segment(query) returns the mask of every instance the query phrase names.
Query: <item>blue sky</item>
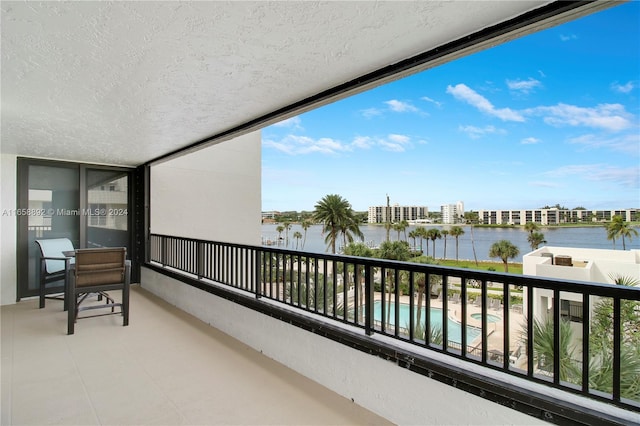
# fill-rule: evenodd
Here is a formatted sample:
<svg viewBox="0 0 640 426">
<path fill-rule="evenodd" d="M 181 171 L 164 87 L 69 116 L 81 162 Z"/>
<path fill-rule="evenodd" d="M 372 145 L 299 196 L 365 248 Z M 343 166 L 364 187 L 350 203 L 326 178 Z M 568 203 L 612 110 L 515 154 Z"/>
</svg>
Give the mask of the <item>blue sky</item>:
<svg viewBox="0 0 640 426">
<path fill-rule="evenodd" d="M 634 1 L 555 27 L 397 81 L 262 129 L 262 210 L 311 210 L 324 195 L 335 193 L 347 199 L 357 211 L 367 210 L 369 206 L 385 204 L 388 193 L 392 204 L 428 206 L 430 211 L 439 211 L 440 205 L 464 201 L 465 210 L 535 208 L 558 203 L 571 209 L 580 205 L 589 209 L 640 208 L 640 2 Z"/>
</svg>

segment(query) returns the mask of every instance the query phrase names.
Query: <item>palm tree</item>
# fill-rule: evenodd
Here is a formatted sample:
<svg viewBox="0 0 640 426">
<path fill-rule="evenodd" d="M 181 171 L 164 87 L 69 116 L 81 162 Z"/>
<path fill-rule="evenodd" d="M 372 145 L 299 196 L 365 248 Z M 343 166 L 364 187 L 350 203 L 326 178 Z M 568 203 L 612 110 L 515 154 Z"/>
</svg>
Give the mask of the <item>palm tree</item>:
<svg viewBox="0 0 640 426">
<path fill-rule="evenodd" d="M 288 246 L 289 240 L 288 233 L 292 226 L 290 222 L 288 221 L 283 222 L 283 224 L 285 232 L 285 244 L 287 248 Z"/>
<path fill-rule="evenodd" d="M 386 241 L 390 241 L 390 231 L 394 226 L 394 224 L 388 221 L 386 222 L 385 222 L 384 226 L 386 230 Z"/>
<path fill-rule="evenodd" d="M 307 219 L 304 219 L 301 224 L 301 226 L 304 231 L 304 236 L 302 246 L 303 251 L 306 241 L 307 231 L 308 229 L 312 224 L 311 220 Z"/>
<path fill-rule="evenodd" d="M 350 256 L 369 257 L 373 257 L 373 250 L 368 247 L 363 243 L 351 243 L 346 245 L 344 250 L 344 254 Z M 359 271 L 360 282 L 358 283 L 359 287 L 359 307 L 358 314 L 360 323 L 364 321 L 364 308 L 363 310 L 365 299 L 364 294 L 365 266 L 361 265 L 360 264 Z"/>
<path fill-rule="evenodd" d="M 545 371 L 553 371 L 554 363 L 554 331 L 553 320 L 551 315 L 542 320 L 534 319 L 533 341 L 534 351 L 533 356 L 538 368 Z M 581 376 L 581 370 L 574 361 L 577 357 L 574 352 L 573 345 L 574 341 L 573 332 L 569 321 L 561 320 L 559 332 L 560 334 L 560 345 L 559 349 L 560 355 L 560 380 L 575 383 L 579 383 Z M 522 327 L 523 344 L 527 346 L 528 335 L 526 322 Z"/>
<path fill-rule="evenodd" d="M 299 242 L 302 237 L 302 235 L 299 231 L 295 231 L 293 234 L 293 237 L 296 241 L 296 251 L 298 248 Z"/>
<path fill-rule="evenodd" d="M 427 231 L 428 238 L 432 240 L 433 254 L 434 259 L 436 257 L 435 252 L 436 254 L 435 247 L 435 243 L 436 239 L 441 239 L 442 237 L 440 230 L 436 228 L 432 228 Z"/>
<path fill-rule="evenodd" d="M 490 247 L 489 254 L 490 257 L 497 257 L 501 258 L 504 264 L 505 272 L 508 272 L 508 259 L 516 257 L 519 253 L 519 249 L 514 244 L 507 240 L 501 240 L 496 242 Z"/>
<path fill-rule="evenodd" d="M 610 225 L 606 227 L 607 235 L 607 239 L 613 241 L 613 248 L 615 251 L 616 247 L 616 240 L 617 234 L 614 228 Z"/>
<path fill-rule="evenodd" d="M 416 229 L 409 232 L 408 237 L 412 239 L 413 241 L 413 248 L 417 247 L 416 246 L 416 239 L 420 237 L 419 236 L 417 230 L 418 229 Z"/>
<path fill-rule="evenodd" d="M 400 231 L 401 233 L 404 229 L 402 222 L 397 222 L 392 225 L 393 229 L 393 230 L 397 232 L 397 241 L 400 241 Z"/>
<path fill-rule="evenodd" d="M 278 243 L 279 245 L 282 239 L 282 232 L 284 232 L 285 228 L 283 225 L 279 225 L 276 228 L 277 233 L 278 231 Z"/>
<path fill-rule="evenodd" d="M 420 238 L 420 246 L 421 252 L 423 249 L 423 240 L 424 238 L 428 238 L 427 235 L 427 229 L 421 226 L 418 226 L 414 231 L 417 237 Z M 427 251 L 426 255 L 428 255 L 428 243 L 427 246 Z"/>
<path fill-rule="evenodd" d="M 589 367 L 589 375 L 590 387 L 597 390 L 611 393 L 613 388 L 613 375 L 611 370 L 613 363 L 613 302 L 612 298 L 600 298 L 594 305 L 591 321 L 590 344 L 591 361 Z M 620 396 L 633 400 L 640 400 L 640 302 L 631 300 L 621 300 L 620 305 L 621 334 L 620 361 L 621 378 L 620 387 Z M 610 276 L 616 285 L 636 287 L 640 284 L 638 279 L 626 276 Z"/>
<path fill-rule="evenodd" d="M 416 321 L 416 329 L 421 328 L 422 307 L 424 296 L 427 291 L 431 295 L 431 288 L 442 284 L 442 277 L 434 274 L 422 273 L 424 274 L 419 274 L 415 282 L 418 286 L 417 308 Z M 421 256 L 416 258 L 411 259 L 411 262 L 430 264 L 434 264 L 434 259 L 430 257 Z M 426 289 L 426 277 L 429 276 L 429 290 Z"/>
<path fill-rule="evenodd" d="M 533 222 L 527 222 L 524 226 L 524 228 L 529 234 L 533 234 L 535 231 L 539 230 L 539 227 L 537 223 Z"/>
<path fill-rule="evenodd" d="M 458 252 L 459 246 L 459 237 L 465 233 L 463 229 L 459 226 L 454 226 L 449 230 L 449 234 L 455 238 L 456 244 L 456 261 L 458 261 L 459 255 L 458 256 L 459 250 Z"/>
<path fill-rule="evenodd" d="M 614 240 L 614 249 L 615 247 L 615 237 L 621 237 L 623 245 L 623 250 L 626 250 L 626 243 L 625 238 L 631 240 L 633 236 L 638 236 L 638 231 L 628 225 L 620 215 L 614 215 L 611 222 L 607 228 L 608 234 L 608 238 Z M 609 238 L 610 234 L 612 238 Z"/>
<path fill-rule="evenodd" d="M 344 234 L 346 240 L 353 241 L 353 234 L 362 238 L 363 235 L 359 228 L 359 225 L 349 202 L 339 195 L 335 194 L 325 195 L 315 206 L 313 216 L 314 220 L 323 224 L 323 228 L 322 232 L 327 234 L 325 238 L 325 243 L 327 243 L 327 248 L 331 248 L 333 254 L 336 254 L 336 241 L 340 232 Z"/>
<path fill-rule="evenodd" d="M 547 242 L 544 238 L 544 234 L 543 234 L 539 232 L 531 232 L 528 237 L 527 240 L 529 243 L 532 250 L 532 251 L 538 249 L 539 245 L 547 243 Z"/>
<path fill-rule="evenodd" d="M 400 221 L 400 224 L 402 228 L 402 231 L 404 235 L 404 239 L 406 242 L 407 238 L 406 230 L 409 226 L 409 225 L 408 221 L 403 219 L 404 220 Z"/>
<path fill-rule="evenodd" d="M 447 242 L 447 236 L 449 235 L 449 231 L 445 229 L 444 228 L 441 232 L 442 236 L 444 240 L 443 259 L 446 260 Z"/>
<path fill-rule="evenodd" d="M 378 252 L 378 256 L 383 259 L 405 261 L 410 258 L 410 249 L 407 242 L 403 241 L 385 241 L 380 246 Z M 392 285 L 394 284 L 391 278 L 392 270 L 387 269 L 387 279 L 386 279 L 388 295 L 387 312 L 386 316 L 387 320 L 387 326 L 390 326 L 390 312 L 391 296 L 395 289 Z M 398 271 L 394 272 L 398 274 Z"/>
<path fill-rule="evenodd" d="M 471 233 L 471 237 L 472 249 L 476 266 L 478 266 L 478 262 L 476 254 L 475 247 L 473 231 L 473 225 L 478 222 L 479 218 L 478 217 L 478 213 L 476 212 L 470 211 L 472 212 L 465 212 L 464 215 L 465 222 L 470 225 Z"/>
</svg>

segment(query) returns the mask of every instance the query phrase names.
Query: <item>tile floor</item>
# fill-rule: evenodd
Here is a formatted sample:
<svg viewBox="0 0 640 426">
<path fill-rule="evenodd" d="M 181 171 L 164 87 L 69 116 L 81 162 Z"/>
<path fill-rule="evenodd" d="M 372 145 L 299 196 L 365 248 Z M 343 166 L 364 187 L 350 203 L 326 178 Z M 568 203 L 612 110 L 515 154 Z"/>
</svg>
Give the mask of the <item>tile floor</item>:
<svg viewBox="0 0 640 426">
<path fill-rule="evenodd" d="M 75 425 L 288 425 L 390 424 L 389 422 L 257 352 L 243 344 L 170 305 L 137 286 L 132 286 L 130 325 L 123 328 L 121 316 L 107 316 L 78 321 L 74 335 L 66 336 L 66 316 L 59 301 L 47 301 L 46 309 L 38 310 L 36 299 L 1 307 L 1 425 L 39 425 L 52 424 Z"/>
</svg>

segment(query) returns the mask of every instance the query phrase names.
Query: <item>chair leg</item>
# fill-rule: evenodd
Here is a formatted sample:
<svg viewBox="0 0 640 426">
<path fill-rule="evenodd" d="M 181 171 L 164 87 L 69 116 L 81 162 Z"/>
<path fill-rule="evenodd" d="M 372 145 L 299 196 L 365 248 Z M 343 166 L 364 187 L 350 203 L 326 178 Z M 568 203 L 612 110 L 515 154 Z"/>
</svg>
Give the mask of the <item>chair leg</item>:
<svg viewBox="0 0 640 426">
<path fill-rule="evenodd" d="M 64 285 L 63 304 L 63 309 L 64 311 L 68 311 L 69 307 L 69 285 L 70 275 L 68 269 L 65 273 Z"/>
<path fill-rule="evenodd" d="M 42 258 L 40 263 L 39 286 L 39 308 L 41 309 L 45 307 L 45 272 L 46 274 L 45 268 L 45 264 L 43 259 Z"/>
<path fill-rule="evenodd" d="M 127 326 L 129 322 L 129 284 L 130 283 L 126 282 L 123 288 L 122 297 L 122 304 L 123 322 L 123 326 Z"/>
<path fill-rule="evenodd" d="M 74 334 L 74 330 L 76 315 L 76 310 L 77 308 L 76 303 L 76 299 L 75 288 L 70 288 L 67 294 L 70 297 L 67 297 L 68 301 L 68 308 L 67 312 L 68 320 L 68 335 Z"/>
</svg>

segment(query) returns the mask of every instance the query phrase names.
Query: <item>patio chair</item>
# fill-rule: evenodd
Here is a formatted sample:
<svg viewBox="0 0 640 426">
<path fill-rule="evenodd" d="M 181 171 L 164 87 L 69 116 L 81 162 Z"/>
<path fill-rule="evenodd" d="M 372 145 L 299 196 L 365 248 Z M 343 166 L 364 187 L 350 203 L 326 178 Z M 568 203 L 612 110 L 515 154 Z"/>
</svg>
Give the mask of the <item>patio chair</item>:
<svg viewBox="0 0 640 426">
<path fill-rule="evenodd" d="M 70 302 L 68 312 L 68 334 L 74 334 L 75 323 L 78 319 L 82 319 L 106 315 L 121 314 L 123 318 L 123 326 L 128 326 L 129 311 L 130 261 L 126 261 L 126 247 L 115 248 L 81 249 L 75 251 L 75 266 L 69 280 L 68 293 Z M 80 306 L 91 293 L 98 293 L 104 297 L 104 303 Z M 83 311 L 107 308 L 110 312 L 80 317 L 77 315 Z M 122 294 L 121 302 L 116 302 L 112 296 L 106 292 L 121 290 Z M 117 312 L 115 308 L 121 308 Z"/>
<path fill-rule="evenodd" d="M 63 252 L 73 252 L 74 248 L 72 242 L 67 238 L 57 238 L 53 239 L 39 239 L 35 241 L 39 248 L 41 257 L 37 268 L 39 268 L 39 308 L 45 308 L 45 299 L 50 299 L 63 300 L 64 310 L 67 310 L 68 306 L 65 294 L 67 288 L 69 271 L 74 262 L 73 257 L 67 256 Z M 62 281 L 62 285 L 50 285 Z"/>
</svg>

